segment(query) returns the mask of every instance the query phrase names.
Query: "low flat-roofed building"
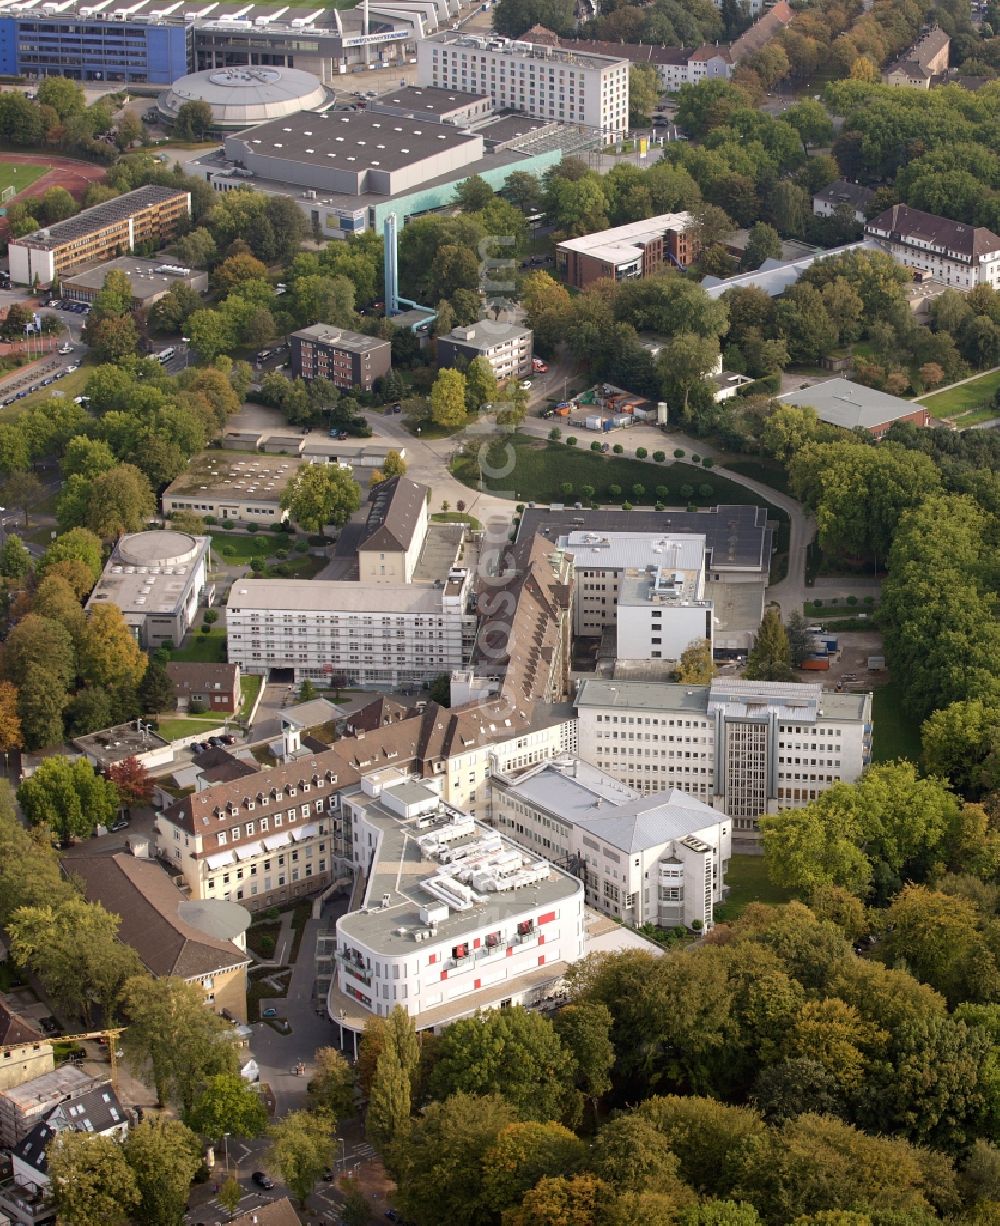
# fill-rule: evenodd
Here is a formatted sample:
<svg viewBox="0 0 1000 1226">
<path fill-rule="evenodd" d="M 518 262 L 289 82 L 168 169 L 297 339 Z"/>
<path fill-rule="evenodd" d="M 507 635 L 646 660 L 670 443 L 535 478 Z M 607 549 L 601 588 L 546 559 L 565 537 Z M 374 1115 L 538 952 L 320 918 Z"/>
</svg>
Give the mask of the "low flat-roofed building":
<svg viewBox="0 0 1000 1226">
<path fill-rule="evenodd" d="M 653 275 L 666 267 L 685 268 L 696 259 L 698 249 L 696 220 L 689 212 L 680 212 L 658 216 L 563 241 L 556 246 L 556 268 L 570 286 L 581 290 L 598 280 L 607 278 L 617 281 Z"/>
<path fill-rule="evenodd" d="M 367 102 L 368 112 L 394 115 L 409 119 L 424 119 L 434 122 L 466 126 L 493 113 L 492 102 L 488 95 L 424 86 L 402 86 L 397 90 L 389 91 Z"/>
<path fill-rule="evenodd" d="M 212 515 L 218 519 L 259 525 L 283 522 L 288 514 L 281 506 L 282 495 L 303 464 L 296 456 L 268 456 L 216 450 L 211 450 L 192 457 L 186 469 L 161 494 L 162 513 L 167 517 L 176 512 L 191 512 L 200 516 Z"/>
<path fill-rule="evenodd" d="M 247 673 L 265 674 L 272 668 L 292 670 L 295 681 L 343 676 L 360 685 L 393 686 L 402 683 L 423 683 L 468 663 L 477 621 L 471 609 L 472 592 L 471 575 L 467 569 L 455 569 L 438 585 L 408 583 L 374 584 L 345 580 L 236 580 L 231 589 L 226 610 L 228 657 Z"/>
<path fill-rule="evenodd" d="M 176 976 L 199 987 L 206 1003 L 216 1014 L 224 1011 L 237 1021 L 246 1021 L 247 970 L 251 960 L 247 953 L 245 933 L 251 922 L 250 912 L 235 902 L 212 899 L 188 900 L 160 864 L 125 853 L 79 856 L 63 862 L 65 871 L 80 883 L 88 900 L 99 904 L 122 920 L 118 938 L 135 950 L 146 969 L 156 977 Z"/>
<path fill-rule="evenodd" d="M 93 302 L 102 288 L 109 273 L 120 272 L 128 276 L 132 287 L 133 305 L 137 308 L 147 308 L 166 296 L 174 285 L 182 284 L 198 292 L 205 292 L 208 288 L 208 273 L 201 270 L 189 269 L 155 260 L 143 259 L 124 255 L 89 268 L 81 269 L 62 280 L 60 290 L 62 297 L 74 301 Z"/>
<path fill-rule="evenodd" d="M 304 111 L 225 138 L 226 157 L 234 164 L 256 176 L 326 193 L 333 192 L 359 196 L 371 191 L 386 195 L 401 194 L 447 172 L 460 170 L 484 156 L 483 137 L 450 125 L 376 113 L 336 111 L 321 115 Z"/>
<path fill-rule="evenodd" d="M 759 682 L 717 677 L 710 685 L 696 686 L 661 682 L 588 679 L 581 683 L 576 699 L 579 752 L 581 758 L 631 787 L 650 792 L 676 786 L 729 814 L 735 838 L 756 842 L 759 815 L 810 803 L 837 782 L 855 783 L 871 759 L 872 694 L 825 692 L 820 685 Z"/>
<path fill-rule="evenodd" d="M 551 987 L 584 952 L 583 889 L 581 881 L 443 802 L 436 786 L 410 779 L 405 771 L 390 769 L 362 778 L 360 786 L 342 795 L 343 821 L 351 828 L 354 870 L 367 879 L 363 905 L 337 920 L 336 970 L 328 995 L 329 1016 L 357 1035 L 369 1015 L 385 1016 L 401 1004 L 419 1029 L 437 1029 L 482 1007 L 503 1007 L 532 1000 L 543 986 Z"/>
<path fill-rule="evenodd" d="M 190 216 L 190 192 L 158 185 L 147 185 L 86 209 L 73 217 L 53 224 L 12 241 L 9 246 L 10 276 L 15 283 L 31 285 L 36 277 L 40 285 L 47 286 L 82 266 L 134 251 L 138 245 L 151 245 L 156 249 L 174 237 Z"/>
<path fill-rule="evenodd" d="M 814 409 L 819 419 L 829 424 L 848 429 L 863 429 L 876 438 L 881 438 L 896 422 L 908 422 L 920 427 L 932 425 L 933 417 L 929 410 L 922 405 L 842 378 L 833 378 L 781 395 L 777 399 L 782 403 Z"/>
<path fill-rule="evenodd" d="M 676 787 L 647 794 L 622 784 L 618 779 L 573 756 L 543 763 L 519 775 L 495 777 L 492 782 L 493 822 L 502 833 L 542 855 L 568 865 L 584 882 L 586 903 L 632 926 L 648 923 L 667 928 L 685 925 L 709 931 L 714 923 L 714 905 L 725 898 L 724 877 L 732 850 L 729 817 Z"/>
<path fill-rule="evenodd" d="M 53 1049 L 51 1043 L 34 1024 L 18 1014 L 15 1010 L 0 1001 L 0 1090 L 9 1089 L 51 1071 L 54 1067 Z"/>
<path fill-rule="evenodd" d="M 376 381 L 388 374 L 391 369 L 391 343 L 385 340 L 327 324 L 316 324 L 292 333 L 290 339 L 291 364 L 293 377 L 309 380 L 320 377 L 327 379 L 341 389 L 371 391 Z"/>
<path fill-rule="evenodd" d="M 121 610 L 125 620 L 134 631 L 141 646 L 150 650 L 161 645 L 178 647 L 194 620 L 202 594 L 208 587 L 208 561 L 211 539 L 180 532 L 151 530 L 125 535 L 117 543 L 85 607 L 90 610 L 100 603 L 113 603 Z"/>
<path fill-rule="evenodd" d="M 437 338 L 437 359 L 439 366 L 448 367 L 455 366 L 460 358 L 467 363 L 478 357 L 485 357 L 498 381 L 514 378 L 519 379 L 530 375 L 533 352 L 533 332 L 522 325 L 485 319 L 470 325 L 457 326 L 449 333 Z"/>
<path fill-rule="evenodd" d="M 101 771 L 128 759 L 133 758 L 148 769 L 170 762 L 173 757 L 172 745 L 153 731 L 152 725 L 139 720 L 87 734 L 74 739 L 73 744 L 94 767 Z"/>
</svg>

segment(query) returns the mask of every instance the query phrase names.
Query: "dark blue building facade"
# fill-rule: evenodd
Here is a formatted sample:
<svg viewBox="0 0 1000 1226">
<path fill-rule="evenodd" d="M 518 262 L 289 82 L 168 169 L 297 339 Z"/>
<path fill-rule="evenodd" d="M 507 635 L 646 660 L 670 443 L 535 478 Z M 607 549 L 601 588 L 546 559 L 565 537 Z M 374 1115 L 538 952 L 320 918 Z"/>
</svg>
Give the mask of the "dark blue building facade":
<svg viewBox="0 0 1000 1226">
<path fill-rule="evenodd" d="M 168 86 L 191 70 L 193 27 L 189 24 L 148 23 L 139 18 L 126 21 L 90 19 L 67 13 L 61 15 L 29 14 L 0 17 L 0 75 L 21 75 L 31 77 L 59 75 L 86 82 L 146 82 Z"/>
</svg>

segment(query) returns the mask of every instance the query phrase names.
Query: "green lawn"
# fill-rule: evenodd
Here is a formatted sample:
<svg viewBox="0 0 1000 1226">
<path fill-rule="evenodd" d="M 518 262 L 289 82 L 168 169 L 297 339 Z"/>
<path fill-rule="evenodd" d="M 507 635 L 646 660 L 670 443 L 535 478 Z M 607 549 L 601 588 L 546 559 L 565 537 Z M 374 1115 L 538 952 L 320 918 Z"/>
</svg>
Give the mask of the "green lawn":
<svg viewBox="0 0 1000 1226">
<path fill-rule="evenodd" d="M 776 460 L 766 457 L 746 457 L 720 462 L 726 469 L 760 482 L 782 493 L 789 494 L 788 473 L 784 466 Z"/>
<path fill-rule="evenodd" d="M 176 661 L 218 663 L 226 663 L 226 633 L 224 627 L 213 626 L 207 635 L 197 631 L 191 634 L 189 640 L 185 646 L 171 651 L 171 659 Z"/>
<path fill-rule="evenodd" d="M 774 885 L 768 875 L 765 857 L 756 855 L 744 854 L 732 854 L 725 880 L 730 889 L 726 902 L 713 910 L 717 922 L 732 922 L 739 916 L 749 903 L 756 901 L 777 905 L 786 902 L 795 897 L 795 891 Z"/>
<path fill-rule="evenodd" d="M 17 192 L 22 191 L 51 169 L 48 165 L 30 163 L 17 165 L 4 161 L 0 156 L 0 191 L 10 186 L 14 186 Z"/>
<path fill-rule="evenodd" d="M 259 533 L 255 534 L 215 532 L 211 534 L 213 552 L 227 561 L 249 565 L 253 558 L 265 558 L 273 554 L 277 548 L 287 547 L 289 537 L 285 534 Z"/>
<path fill-rule="evenodd" d="M 954 388 L 922 397 L 920 403 L 930 410 L 938 419 L 954 418 L 961 414 L 966 414 L 992 406 L 993 399 L 1000 386 L 1000 371 L 994 371 Z M 985 420 L 994 414 L 990 413 L 985 417 L 977 417 L 976 420 Z M 973 420 L 967 420 L 961 424 L 974 424 Z"/>
<path fill-rule="evenodd" d="M 918 724 L 903 712 L 900 690 L 895 682 L 891 682 L 875 689 L 873 701 L 873 720 L 874 726 L 872 759 L 875 763 L 891 761 L 901 757 L 918 762 L 921 750 L 920 730 Z"/>
<path fill-rule="evenodd" d="M 224 725 L 225 717 L 219 714 L 213 716 L 195 717 L 158 718 L 159 735 L 168 742 L 190 736 L 196 736 L 210 733 Z"/>
<path fill-rule="evenodd" d="M 51 398 L 72 399 L 82 394 L 94 367 L 82 367 L 77 370 L 27 396 L 2 410 L 0 420 L 10 422 L 20 416 L 27 410 L 49 402 Z M 79 360 L 77 355 L 72 360 Z M 42 377 L 39 372 L 38 379 Z"/>
<path fill-rule="evenodd" d="M 482 525 L 478 519 L 464 512 L 450 512 L 439 512 L 431 515 L 431 521 L 441 523 L 464 523 L 477 532 L 482 529 Z"/>
<path fill-rule="evenodd" d="M 263 680 L 261 676 L 250 674 L 241 674 L 241 689 L 242 699 L 239 714 L 240 719 L 244 719 L 248 717 L 262 685 Z"/>
</svg>

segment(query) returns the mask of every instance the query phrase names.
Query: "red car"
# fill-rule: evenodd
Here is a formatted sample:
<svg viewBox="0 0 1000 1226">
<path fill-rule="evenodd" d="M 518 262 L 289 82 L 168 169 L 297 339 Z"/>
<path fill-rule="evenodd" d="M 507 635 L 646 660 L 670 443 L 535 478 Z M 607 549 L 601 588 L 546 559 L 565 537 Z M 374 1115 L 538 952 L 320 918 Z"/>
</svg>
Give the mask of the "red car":
<svg viewBox="0 0 1000 1226">
<path fill-rule="evenodd" d="M 532 360 L 532 370 L 536 373 L 547 373 L 549 368 L 546 363 L 537 358 Z"/>
</svg>

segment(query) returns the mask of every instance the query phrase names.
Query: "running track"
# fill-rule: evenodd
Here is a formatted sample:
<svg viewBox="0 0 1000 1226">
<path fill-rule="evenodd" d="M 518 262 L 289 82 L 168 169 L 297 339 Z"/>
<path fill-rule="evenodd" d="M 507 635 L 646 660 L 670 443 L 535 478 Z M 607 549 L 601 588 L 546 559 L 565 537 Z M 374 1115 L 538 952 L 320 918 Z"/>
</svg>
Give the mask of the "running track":
<svg viewBox="0 0 1000 1226">
<path fill-rule="evenodd" d="M 2 153 L 0 157 L 0 162 L 12 164 L 41 164 L 50 166 L 49 171 L 36 180 L 16 196 L 13 201 L 24 201 L 30 198 L 42 196 L 48 188 L 59 186 L 65 188 L 79 203 L 91 183 L 102 181 L 107 172 L 107 167 L 58 156 L 52 156 L 46 153 L 30 154 Z M 0 238 L 7 239 L 7 223 L 5 218 L 0 218 Z"/>
</svg>

